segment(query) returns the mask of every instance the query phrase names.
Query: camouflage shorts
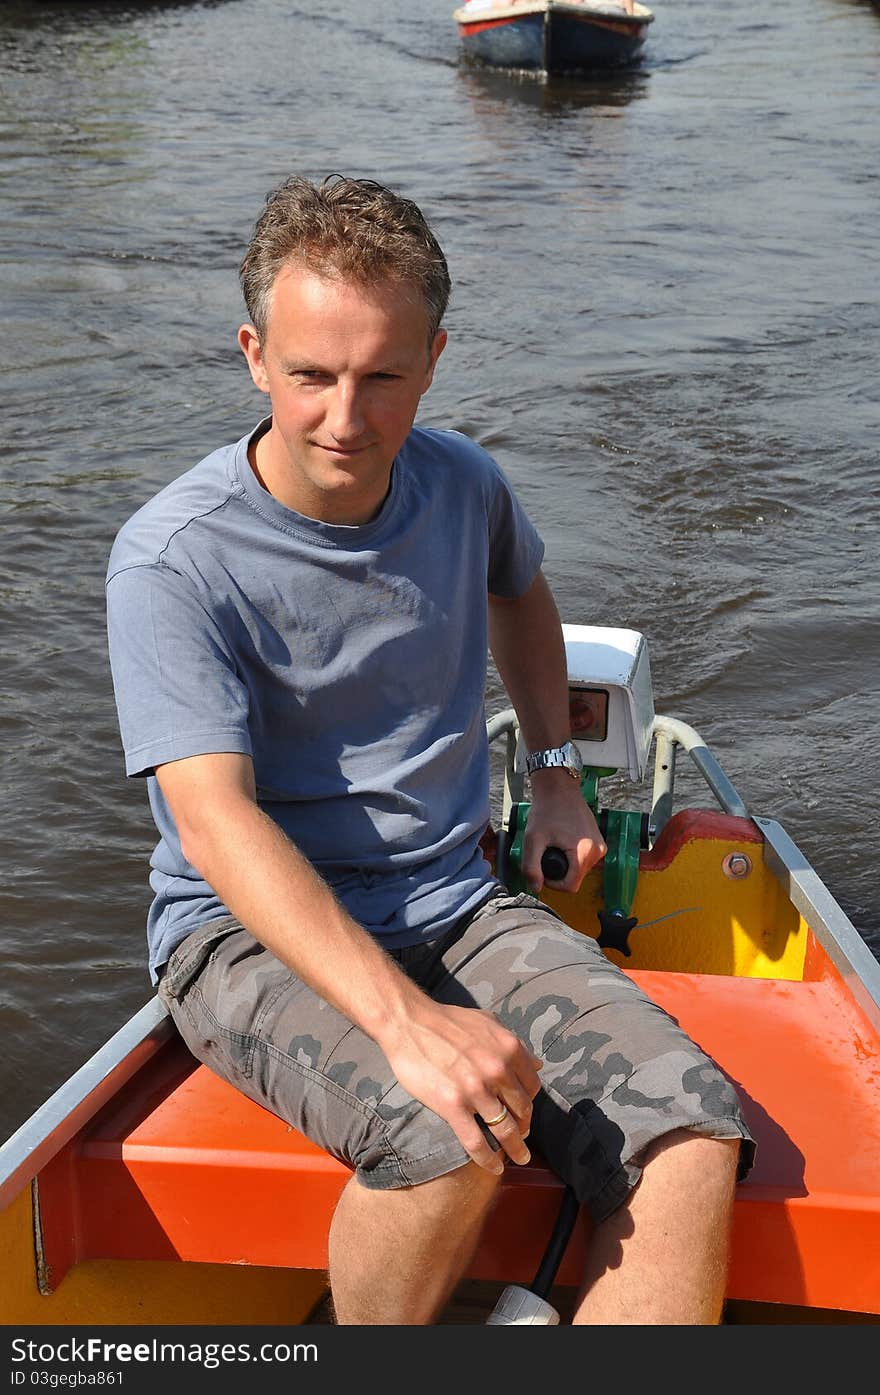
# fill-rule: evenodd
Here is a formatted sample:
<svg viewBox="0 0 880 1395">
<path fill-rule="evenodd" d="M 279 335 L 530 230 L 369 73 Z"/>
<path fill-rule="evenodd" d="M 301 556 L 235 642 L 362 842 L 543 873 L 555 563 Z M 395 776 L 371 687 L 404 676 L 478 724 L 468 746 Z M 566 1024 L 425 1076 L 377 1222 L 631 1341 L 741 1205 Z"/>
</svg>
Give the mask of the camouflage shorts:
<svg viewBox="0 0 880 1395">
<path fill-rule="evenodd" d="M 680 1127 L 717 1138 L 741 1138 L 740 1177 L 750 1170 L 755 1148 L 730 1081 L 661 1008 L 605 957 L 593 940 L 569 929 L 553 912 L 528 895 L 498 893 L 466 921 L 433 942 L 392 952 L 407 974 L 437 1001 L 488 1008 L 543 1059 L 541 1090 L 534 1101 L 529 1142 L 600 1221 L 621 1203 L 640 1177 L 640 1159 L 653 1140 Z M 433 1179 L 463 1165 L 469 1157 L 448 1125 L 399 1086 L 377 1044 L 309 989 L 230 917 L 194 931 L 173 953 L 158 989 L 193 1054 L 225 1079 L 355 1169 L 360 1182 L 370 1188 L 400 1188 Z"/>
</svg>

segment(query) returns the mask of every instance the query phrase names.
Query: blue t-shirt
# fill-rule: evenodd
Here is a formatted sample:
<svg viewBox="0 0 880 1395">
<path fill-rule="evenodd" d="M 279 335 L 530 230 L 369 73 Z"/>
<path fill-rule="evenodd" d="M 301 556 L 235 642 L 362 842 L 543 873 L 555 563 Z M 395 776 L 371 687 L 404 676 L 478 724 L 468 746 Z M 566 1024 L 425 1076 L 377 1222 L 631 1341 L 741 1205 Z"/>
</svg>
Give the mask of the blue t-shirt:
<svg viewBox="0 0 880 1395">
<path fill-rule="evenodd" d="M 206 753 L 242 752 L 253 759 L 258 801 L 329 883 L 354 919 L 391 948 L 435 937 L 486 896 L 494 880 L 478 844 L 489 819 L 488 762 L 484 707 L 487 649 L 487 592 L 514 598 L 528 589 L 542 562 L 543 544 L 497 464 L 483 449 L 458 432 L 414 428 L 394 462 L 389 493 L 378 515 L 364 525 L 345 526 L 313 521 L 283 506 L 259 484 L 247 459 L 249 436 L 212 453 L 154 497 L 124 524 L 113 545 L 107 575 L 108 636 L 112 674 L 128 776 L 147 776 L 151 808 L 160 837 L 151 859 L 152 900 L 147 925 L 151 980 L 186 934 L 229 911 L 181 852 L 179 836 L 153 772 L 162 763 Z"/>
</svg>

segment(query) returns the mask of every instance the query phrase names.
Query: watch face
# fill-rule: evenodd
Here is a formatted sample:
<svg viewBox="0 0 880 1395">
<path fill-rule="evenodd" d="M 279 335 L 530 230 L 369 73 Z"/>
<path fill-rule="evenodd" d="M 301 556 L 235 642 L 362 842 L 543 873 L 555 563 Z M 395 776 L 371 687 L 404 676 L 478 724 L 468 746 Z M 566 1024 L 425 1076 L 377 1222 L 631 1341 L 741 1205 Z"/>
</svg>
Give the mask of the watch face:
<svg viewBox="0 0 880 1395">
<path fill-rule="evenodd" d="M 573 742 L 569 741 L 563 748 L 569 768 L 576 770 L 579 774 L 583 767 L 583 761 L 579 749 Z"/>
</svg>

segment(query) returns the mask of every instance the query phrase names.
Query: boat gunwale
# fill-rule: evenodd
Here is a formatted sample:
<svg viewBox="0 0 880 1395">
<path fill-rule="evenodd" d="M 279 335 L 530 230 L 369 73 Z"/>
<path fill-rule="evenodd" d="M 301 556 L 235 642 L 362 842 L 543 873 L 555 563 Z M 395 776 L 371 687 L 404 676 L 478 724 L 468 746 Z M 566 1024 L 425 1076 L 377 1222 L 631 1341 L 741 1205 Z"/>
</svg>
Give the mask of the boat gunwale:
<svg viewBox="0 0 880 1395">
<path fill-rule="evenodd" d="M 790 901 L 801 915 L 844 982 L 849 992 L 876 1031 L 880 1032 L 880 964 L 859 932 L 801 850 L 777 820 L 751 815 L 762 836 L 765 847 L 765 862 L 780 882 Z"/>
<path fill-rule="evenodd" d="M 145 1063 L 177 1034 L 165 1003 L 156 995 L 141 1008 L 64 1082 L 0 1147 L 0 1209 L 6 1208 L 39 1173 Z"/>
</svg>

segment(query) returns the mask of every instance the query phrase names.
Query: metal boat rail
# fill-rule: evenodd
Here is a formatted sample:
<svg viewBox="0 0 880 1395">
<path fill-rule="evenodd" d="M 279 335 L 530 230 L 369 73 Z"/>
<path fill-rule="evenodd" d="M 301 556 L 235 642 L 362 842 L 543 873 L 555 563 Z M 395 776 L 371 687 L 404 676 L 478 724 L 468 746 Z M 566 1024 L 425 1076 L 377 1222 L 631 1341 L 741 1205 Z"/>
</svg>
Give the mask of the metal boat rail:
<svg viewBox="0 0 880 1395">
<path fill-rule="evenodd" d="M 654 780 L 648 831 L 653 842 L 659 834 L 673 812 L 676 749 L 680 747 L 687 753 L 706 782 L 723 811 L 734 816 L 750 818 L 747 806 L 698 731 L 682 721 L 658 714 L 653 721 L 655 748 Z M 503 818 L 506 822 L 511 804 L 523 799 L 524 776 L 516 767 L 515 755 L 518 739 L 518 725 L 515 711 L 509 707 L 487 720 L 487 733 L 490 743 L 505 735 L 507 740 Z"/>
</svg>

